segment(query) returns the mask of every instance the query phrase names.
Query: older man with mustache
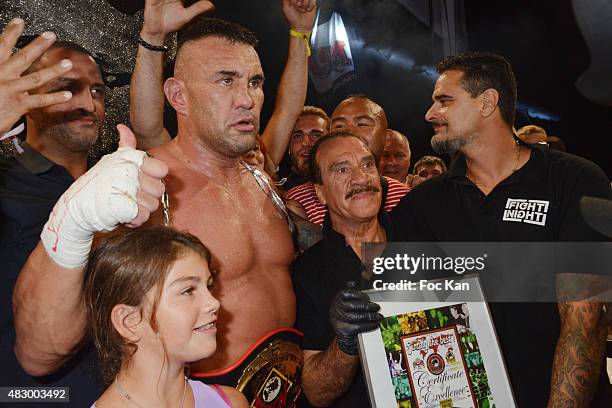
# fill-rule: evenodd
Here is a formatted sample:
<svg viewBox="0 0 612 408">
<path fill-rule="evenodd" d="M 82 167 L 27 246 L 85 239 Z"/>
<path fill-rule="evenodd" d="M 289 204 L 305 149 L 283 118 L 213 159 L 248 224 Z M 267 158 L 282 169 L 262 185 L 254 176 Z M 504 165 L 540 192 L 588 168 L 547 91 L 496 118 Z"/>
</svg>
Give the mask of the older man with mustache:
<svg viewBox="0 0 612 408">
<path fill-rule="evenodd" d="M 382 107 L 365 95 L 354 95 L 346 98 L 338 104 L 332 115 L 331 120 L 330 131 L 348 131 L 364 140 L 376 159 L 377 163 L 380 161 L 388 128 L 386 115 Z M 327 208 L 317 197 L 313 183 L 310 181 L 290 189 L 287 193 L 286 198 L 297 202 L 303 209 L 309 221 L 320 226 L 323 221 Z M 405 184 L 389 177 L 385 177 L 388 188 L 388 193 L 385 198 L 384 205 L 386 211 L 391 211 L 410 190 Z"/>
<path fill-rule="evenodd" d="M 310 158 L 310 169 L 317 196 L 322 203 L 327 205 L 328 211 L 323 222 L 323 239 L 301 255 L 293 265 L 293 277 L 297 306 L 296 327 L 304 333 L 303 344 L 304 353 L 303 392 L 313 406 L 355 407 L 368 406 L 368 400 L 357 354 L 357 334 L 377 327 L 379 322 L 378 305 L 370 302 L 367 296 L 359 292 L 357 282 L 362 282 L 363 261 L 362 246 L 363 242 L 384 242 L 394 240 L 394 233 L 388 220 L 387 214 L 381 206 L 388 189 L 387 182 L 378 172 L 374 155 L 362 139 L 346 131 L 334 131 L 320 139 L 313 147 Z"/>
</svg>

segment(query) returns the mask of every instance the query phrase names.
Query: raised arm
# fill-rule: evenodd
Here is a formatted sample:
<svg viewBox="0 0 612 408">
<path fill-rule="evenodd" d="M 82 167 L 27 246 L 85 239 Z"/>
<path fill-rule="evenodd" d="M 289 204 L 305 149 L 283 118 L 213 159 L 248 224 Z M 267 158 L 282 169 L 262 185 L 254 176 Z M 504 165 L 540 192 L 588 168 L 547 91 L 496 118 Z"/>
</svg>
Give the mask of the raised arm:
<svg viewBox="0 0 612 408">
<path fill-rule="evenodd" d="M 118 151 L 101 159 L 95 166 L 77 180 L 59 199 L 41 233 L 41 240 L 28 259 L 20 273 L 13 296 L 13 301 L 16 335 L 15 353 L 24 370 L 35 377 L 52 373 L 68 360 L 83 338 L 86 328 L 85 307 L 82 302 L 82 285 L 84 268 L 91 248 L 94 232 L 113 230 L 119 224 L 135 227 L 142 225 L 157 207 L 164 188 L 160 180 L 167 174 L 168 168 L 163 162 L 146 156 L 144 152 L 135 150 L 136 141 L 127 127 L 120 125 L 120 147 Z"/>
<path fill-rule="evenodd" d="M 164 104 L 163 81 L 163 52 L 151 50 L 139 44 L 135 66 L 130 85 L 130 118 L 133 129 L 138 141 L 138 148 L 146 150 L 162 144 L 171 139 L 163 123 Z M 196 16 L 214 9 L 214 5 L 209 1 L 199 1 L 190 6 L 185 8 L 182 0 L 146 0 L 145 3 L 143 27 L 140 34 L 142 40 L 153 46 L 163 46 L 168 34 L 177 31 Z"/>
<path fill-rule="evenodd" d="M 330 309 L 330 320 L 336 336 L 325 351 L 304 350 L 303 389 L 309 402 L 313 405 L 321 407 L 329 406 L 338 398 L 348 390 L 354 379 L 355 373 L 359 366 L 357 335 L 362 332 L 373 330 L 377 328 L 382 317 L 378 312 L 379 306 L 369 300 L 368 296 L 358 291 L 355 282 L 348 282 L 346 286 L 339 291 L 333 300 Z"/>
<path fill-rule="evenodd" d="M 308 66 L 307 45 L 304 39 L 289 35 L 288 59 L 280 80 L 275 102 L 275 109 L 262 135 L 262 141 L 274 164 L 278 166 L 287 150 L 291 133 L 304 105 L 306 97 L 308 80 Z M 282 10 L 292 30 L 305 34 L 311 30 L 316 12 L 316 0 L 282 0 Z"/>
<path fill-rule="evenodd" d="M 43 34 L 21 50 L 12 56 L 12 50 L 24 29 L 24 22 L 21 18 L 12 19 L 0 36 L 0 137 L 12 127 L 28 110 L 65 102 L 73 96 L 70 92 L 58 92 L 47 94 L 31 95 L 27 92 L 67 72 L 73 67 L 69 60 L 64 60 L 50 67 L 24 75 L 31 68 L 31 64 L 41 56 L 56 40 L 55 34 L 48 32 Z"/>
</svg>

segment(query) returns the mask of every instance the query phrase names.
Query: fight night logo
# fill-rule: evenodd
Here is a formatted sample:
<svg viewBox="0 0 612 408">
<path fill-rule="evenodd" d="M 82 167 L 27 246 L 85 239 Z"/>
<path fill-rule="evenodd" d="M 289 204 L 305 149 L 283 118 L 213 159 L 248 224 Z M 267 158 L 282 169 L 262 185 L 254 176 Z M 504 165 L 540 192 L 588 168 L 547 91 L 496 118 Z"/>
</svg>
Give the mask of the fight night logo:
<svg viewBox="0 0 612 408">
<path fill-rule="evenodd" d="M 520 222 L 542 226 L 545 226 L 549 205 L 549 201 L 539 200 L 517 199 L 508 198 L 506 204 L 503 215 L 503 221 Z"/>
</svg>

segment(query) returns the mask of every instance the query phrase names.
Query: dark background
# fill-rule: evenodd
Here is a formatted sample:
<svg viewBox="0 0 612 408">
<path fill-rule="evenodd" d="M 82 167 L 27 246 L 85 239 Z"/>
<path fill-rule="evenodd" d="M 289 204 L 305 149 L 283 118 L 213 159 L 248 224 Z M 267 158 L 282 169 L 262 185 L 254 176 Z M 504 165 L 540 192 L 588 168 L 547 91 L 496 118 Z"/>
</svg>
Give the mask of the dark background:
<svg viewBox="0 0 612 408">
<path fill-rule="evenodd" d="M 516 128 L 531 123 L 542 125 L 548 133 L 563 138 L 569 152 L 594 160 L 611 177 L 612 163 L 608 140 L 612 135 L 612 108 L 591 102 L 576 91 L 574 83 L 590 62 L 589 50 L 575 22 L 570 0 L 540 1 L 517 0 L 500 2 L 469 0 L 464 3 L 468 49 L 495 52 L 506 56 L 513 65 L 519 86 L 519 102 L 557 117 L 556 122 L 527 116 L 524 112 L 518 112 Z M 434 65 L 442 55 L 435 35 L 396 0 L 322 0 L 321 24 L 325 19 L 325 11 L 336 10 L 342 15 L 351 41 L 356 37 L 362 45 L 352 47 L 356 68 L 357 79 L 325 95 L 318 94 L 310 85 L 307 103 L 323 107 L 330 115 L 337 103 L 350 93 L 362 92 L 371 96 L 385 108 L 391 127 L 405 133 L 411 142 L 414 162 L 421 156 L 432 152 L 428 142 L 433 132 L 423 118 L 429 106 L 434 81 L 402 63 L 402 54 L 415 62 L 416 66 Z M 287 26 L 277 1 L 217 1 L 215 16 L 233 20 L 254 30 L 260 39 L 259 51 L 267 79 L 265 87 L 266 101 L 262 115 L 262 123 L 266 122 L 272 112 L 278 79 L 285 63 L 287 44 Z"/>
<path fill-rule="evenodd" d="M 457 31 L 463 40 L 462 49 L 496 52 L 505 56 L 512 63 L 518 83 L 519 97 L 516 128 L 529 124 L 537 124 L 545 128 L 549 134 L 562 138 L 569 152 L 588 158 L 600 165 L 611 179 L 612 163 L 608 140 L 612 133 L 612 108 L 589 101 L 577 91 L 574 83 L 590 64 L 589 49 L 576 23 L 570 0 L 515 0 L 509 1 L 457 0 L 453 3 L 458 9 L 461 22 Z M 390 127 L 407 134 L 412 146 L 412 164 L 423 155 L 432 153 L 429 143 L 433 131 L 423 118 L 428 108 L 435 79 L 433 67 L 443 56 L 441 40 L 431 29 L 431 25 L 417 18 L 398 0 L 320 0 L 321 13 L 319 24 L 325 22 L 333 10 L 340 13 L 347 29 L 355 66 L 353 79 L 331 91 L 320 95 L 310 83 L 307 103 L 321 107 L 330 115 L 337 103 L 349 94 L 364 93 L 380 103 L 388 114 Z M 266 123 L 272 111 L 279 78 L 285 63 L 288 40 L 287 27 L 278 0 L 217 0 L 214 16 L 235 21 L 255 31 L 260 41 L 258 49 L 266 77 L 265 90 L 266 100 L 262 114 L 262 124 Z M 141 6 L 143 0 L 110 1 L 122 7 Z M 422 0 L 418 6 L 431 9 L 437 0 Z M 607 76 L 612 78 L 612 68 Z"/>
<path fill-rule="evenodd" d="M 569 1 L 536 1 L 516 0 L 511 2 L 490 2 L 485 6 L 483 1 L 466 1 L 466 13 L 470 48 L 477 50 L 495 51 L 505 56 L 512 62 L 517 79 L 520 101 L 543 107 L 561 116 L 560 122 L 540 122 L 550 135 L 556 135 L 564 140 L 569 152 L 588 158 L 602 167 L 610 179 L 612 172 L 612 157 L 609 140 L 612 135 L 612 108 L 597 104 L 588 100 L 577 91 L 574 82 L 589 65 L 590 57 L 589 50 L 579 30 Z M 526 124 L 525 118 L 518 118 L 517 127 Z M 612 66 L 608 75 L 612 78 Z"/>
</svg>

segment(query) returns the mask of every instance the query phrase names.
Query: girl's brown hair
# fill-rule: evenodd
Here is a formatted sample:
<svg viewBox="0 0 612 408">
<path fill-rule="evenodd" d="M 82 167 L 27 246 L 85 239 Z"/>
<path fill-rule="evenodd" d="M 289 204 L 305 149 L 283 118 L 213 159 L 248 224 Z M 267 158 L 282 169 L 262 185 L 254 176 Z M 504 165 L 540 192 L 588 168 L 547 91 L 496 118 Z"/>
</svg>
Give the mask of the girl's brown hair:
<svg viewBox="0 0 612 408">
<path fill-rule="evenodd" d="M 153 288 L 157 288 L 151 312 L 150 323 L 153 329 L 157 331 L 156 310 L 166 277 L 173 264 L 189 250 L 194 251 L 209 263 L 211 254 L 196 237 L 187 233 L 182 233 L 168 227 L 156 226 L 157 227 L 139 228 L 109 239 L 92 252 L 86 267 L 84 282 L 84 298 L 87 310 L 90 334 L 100 356 L 103 378 L 107 384 L 112 382 L 124 364 L 128 364 L 138 347 L 120 335 L 111 321 L 111 312 L 114 306 L 121 304 L 142 308 L 146 293 Z"/>
</svg>

